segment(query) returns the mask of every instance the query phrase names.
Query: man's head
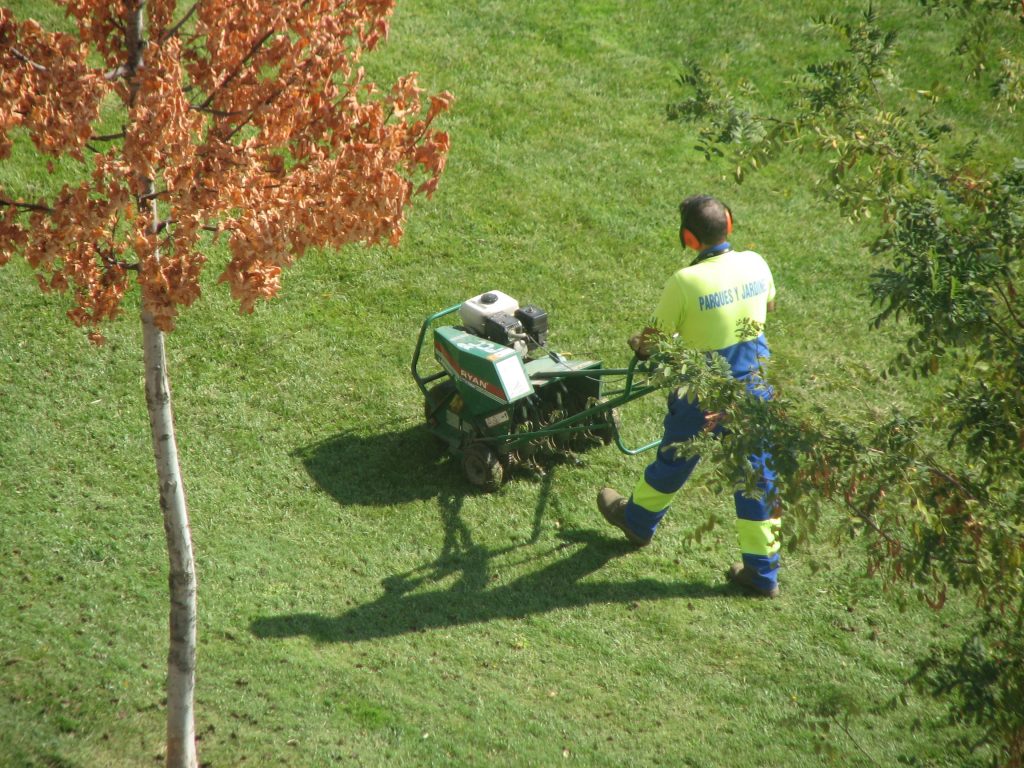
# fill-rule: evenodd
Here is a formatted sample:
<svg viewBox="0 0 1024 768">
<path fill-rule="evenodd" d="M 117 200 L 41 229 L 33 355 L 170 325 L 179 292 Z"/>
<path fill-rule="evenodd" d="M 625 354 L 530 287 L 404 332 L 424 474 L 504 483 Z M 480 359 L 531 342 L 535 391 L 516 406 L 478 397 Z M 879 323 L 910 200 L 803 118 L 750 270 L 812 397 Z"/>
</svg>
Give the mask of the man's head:
<svg viewBox="0 0 1024 768">
<path fill-rule="evenodd" d="M 715 198 L 707 195 L 696 195 L 685 198 L 679 207 L 681 218 L 680 239 L 683 246 L 699 250 L 715 246 L 725 241 L 732 231 L 732 218 L 730 209 Z"/>
</svg>

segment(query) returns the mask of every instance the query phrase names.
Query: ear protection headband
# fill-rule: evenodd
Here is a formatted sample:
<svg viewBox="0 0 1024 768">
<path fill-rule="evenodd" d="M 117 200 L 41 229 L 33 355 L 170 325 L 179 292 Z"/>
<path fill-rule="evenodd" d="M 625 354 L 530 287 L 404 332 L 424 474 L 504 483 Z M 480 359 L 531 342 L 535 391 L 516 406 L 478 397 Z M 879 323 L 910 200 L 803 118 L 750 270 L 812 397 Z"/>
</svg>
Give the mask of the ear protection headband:
<svg viewBox="0 0 1024 768">
<path fill-rule="evenodd" d="M 688 200 L 682 209 L 682 236 L 684 244 L 688 247 L 694 250 L 700 250 L 702 245 L 698 237 L 689 229 L 688 222 L 695 210 L 704 203 L 715 198 L 708 195 L 701 195 Z M 727 228 L 726 233 L 727 236 L 731 235 L 733 228 L 733 219 L 731 210 L 726 204 L 722 203 L 726 213 Z"/>
</svg>

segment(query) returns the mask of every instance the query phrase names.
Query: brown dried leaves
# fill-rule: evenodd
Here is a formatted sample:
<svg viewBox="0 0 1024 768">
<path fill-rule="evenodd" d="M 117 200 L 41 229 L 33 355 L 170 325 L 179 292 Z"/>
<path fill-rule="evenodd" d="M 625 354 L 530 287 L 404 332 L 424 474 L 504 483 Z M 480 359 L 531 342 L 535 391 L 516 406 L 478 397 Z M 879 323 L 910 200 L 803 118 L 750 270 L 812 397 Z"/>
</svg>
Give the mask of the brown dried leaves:
<svg viewBox="0 0 1024 768">
<path fill-rule="evenodd" d="M 426 111 L 414 72 L 383 93 L 365 78 L 357 62 L 385 36 L 395 0 L 210 0 L 178 10 L 173 0 L 149 0 L 149 43 L 141 50 L 143 65 L 131 79 L 122 79 L 131 58 L 126 5 L 119 0 L 80 0 L 66 5 L 78 21 L 81 40 L 44 32 L 33 22 L 16 23 L 9 11 L 0 8 L 0 158 L 10 151 L 9 130 L 24 126 L 41 152 L 79 156 L 92 135 L 103 96 L 112 90 L 123 100 L 124 139 L 95 157 L 95 169 L 81 185 L 40 206 L 12 205 L 0 191 L 0 265 L 20 250 L 37 271 L 43 289 L 74 291 L 73 322 L 93 327 L 116 315 L 134 269 L 146 308 L 164 330 L 172 330 L 178 311 L 198 298 L 205 259 L 200 253 L 204 228 L 227 233 L 231 259 L 221 275 L 244 313 L 278 293 L 281 273 L 309 248 L 400 241 L 406 209 L 415 193 L 431 194 L 443 169 L 449 146 L 447 134 L 432 129 L 434 119 L 452 106 L 450 93 L 431 96 Z M 109 69 L 108 74 L 86 66 L 87 44 L 96 48 Z"/>
<path fill-rule="evenodd" d="M 149 46 L 144 67 L 136 78 L 134 99 L 129 108 L 128 121 L 123 148 L 124 159 L 136 176 L 148 179 L 161 178 L 172 192 L 182 175 L 186 176 L 192 162 L 203 125 L 202 114 L 192 110 L 183 90 L 179 40 L 175 38 L 160 46 Z"/>
<path fill-rule="evenodd" d="M 66 34 L 45 32 L 34 20 L 17 23 L 8 9 L 0 8 L 0 159 L 7 157 L 10 151 L 9 131 L 16 126 L 23 126 L 40 152 L 55 156 L 66 153 L 81 159 L 81 151 L 92 134 L 92 125 L 97 118 L 101 99 L 111 88 L 100 72 L 86 65 L 87 47 Z"/>
</svg>

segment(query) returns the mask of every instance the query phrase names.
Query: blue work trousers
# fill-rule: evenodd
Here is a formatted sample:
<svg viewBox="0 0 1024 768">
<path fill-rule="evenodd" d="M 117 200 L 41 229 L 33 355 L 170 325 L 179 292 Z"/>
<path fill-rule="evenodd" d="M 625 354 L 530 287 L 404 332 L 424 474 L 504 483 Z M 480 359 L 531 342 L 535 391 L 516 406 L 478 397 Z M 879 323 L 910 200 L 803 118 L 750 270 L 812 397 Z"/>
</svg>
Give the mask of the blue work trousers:
<svg viewBox="0 0 1024 768">
<path fill-rule="evenodd" d="M 680 452 L 678 445 L 699 434 L 705 425 L 705 413 L 697 403 L 691 403 L 673 393 L 669 398 L 667 415 L 664 420 L 664 434 L 655 459 L 648 466 L 629 499 L 625 512 L 626 525 L 641 538 L 652 537 L 675 495 L 687 481 L 699 461 L 699 456 L 687 456 L 684 446 Z M 751 464 L 759 476 L 758 486 L 762 496 L 748 499 L 742 492 L 735 493 L 736 525 L 742 559 L 747 569 L 755 574 L 755 584 L 767 591 L 776 585 L 779 565 L 779 517 L 775 516 L 774 473 L 769 466 L 770 454 L 765 452 L 750 457 Z M 723 432 L 720 426 L 715 433 Z"/>
</svg>

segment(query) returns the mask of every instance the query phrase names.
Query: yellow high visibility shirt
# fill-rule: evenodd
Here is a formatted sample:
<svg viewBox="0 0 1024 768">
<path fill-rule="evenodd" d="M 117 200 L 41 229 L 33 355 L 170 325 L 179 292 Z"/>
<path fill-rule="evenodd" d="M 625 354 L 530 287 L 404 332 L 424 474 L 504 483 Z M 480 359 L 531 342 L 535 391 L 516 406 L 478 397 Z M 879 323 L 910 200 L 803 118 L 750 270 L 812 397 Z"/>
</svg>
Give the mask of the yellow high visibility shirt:
<svg viewBox="0 0 1024 768">
<path fill-rule="evenodd" d="M 743 336 L 738 333 L 738 321 L 748 319 L 763 325 L 766 319 L 767 304 L 775 299 L 775 287 L 770 269 L 762 257 L 755 252 L 726 250 L 677 271 L 667 280 L 653 319 L 654 326 L 667 335 L 679 334 L 686 345 L 700 351 L 723 350 L 736 344 L 756 338 L 757 334 Z"/>
</svg>

